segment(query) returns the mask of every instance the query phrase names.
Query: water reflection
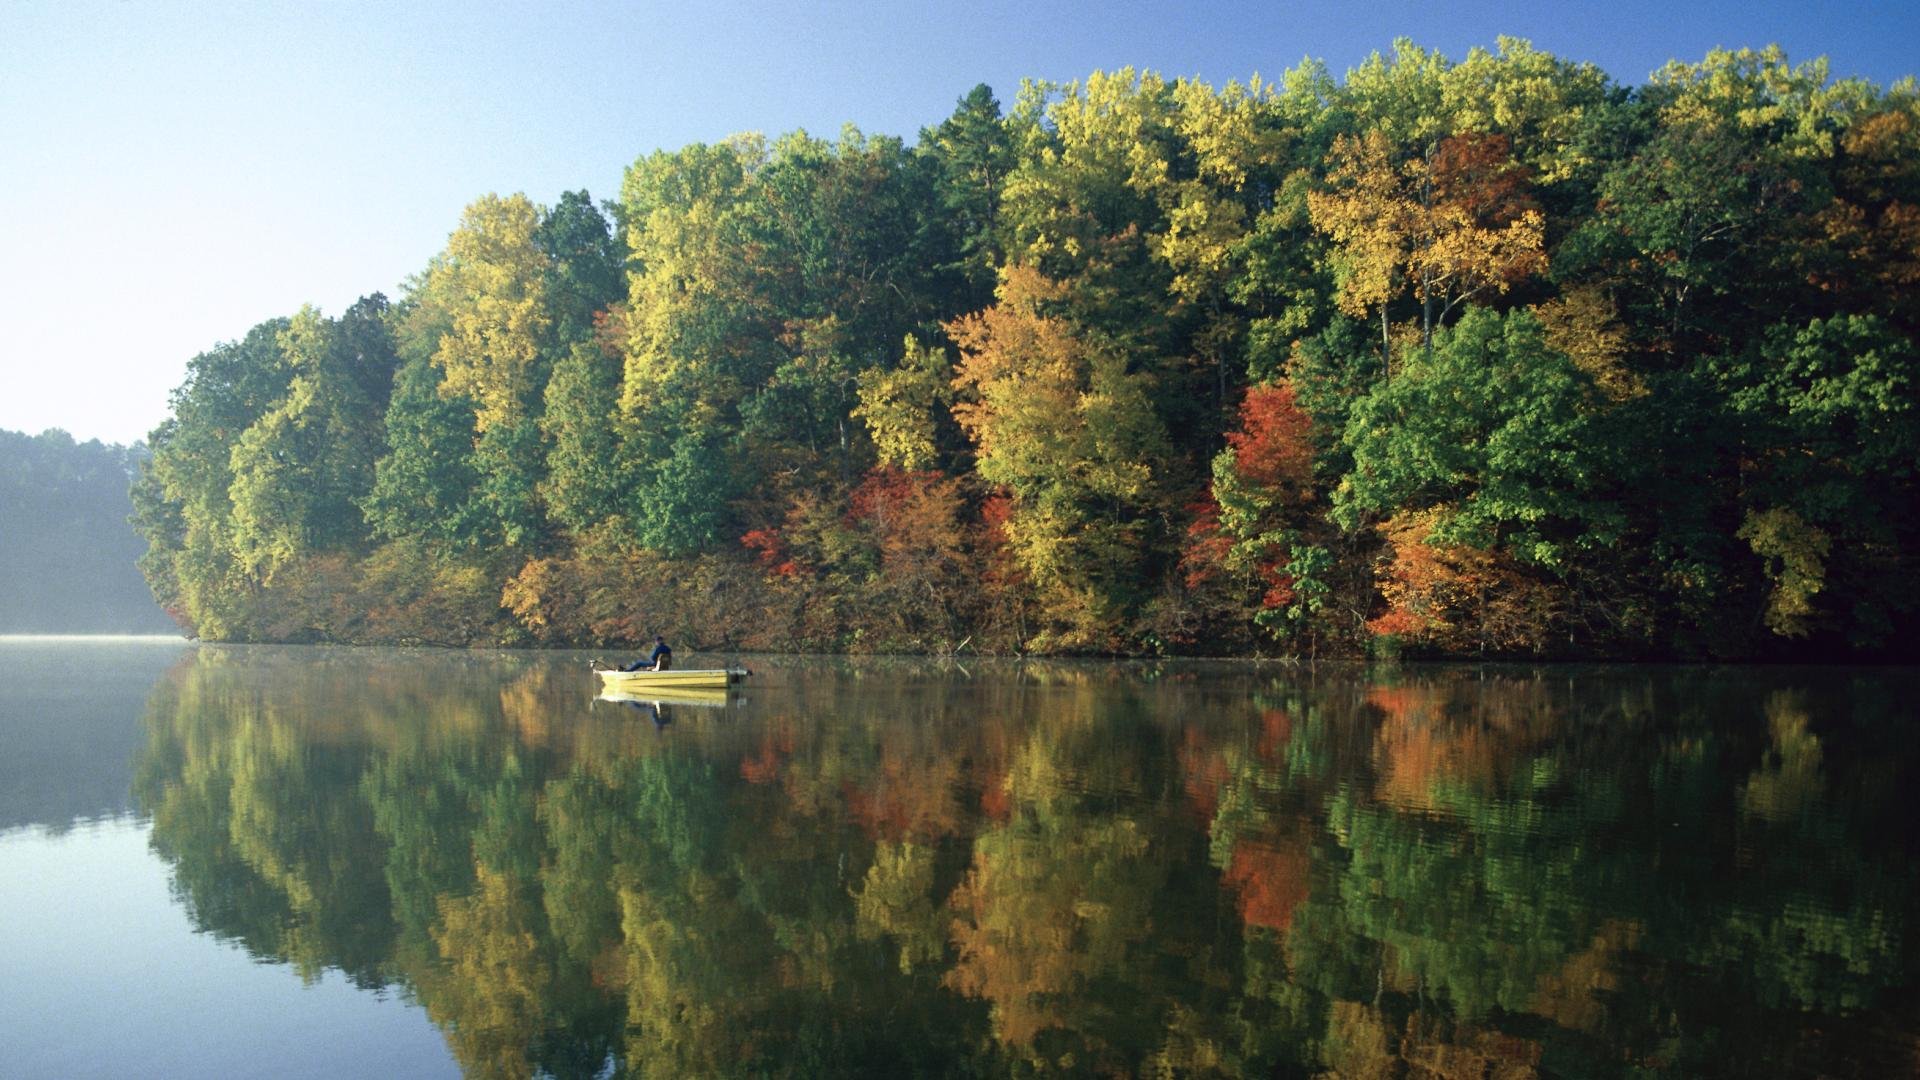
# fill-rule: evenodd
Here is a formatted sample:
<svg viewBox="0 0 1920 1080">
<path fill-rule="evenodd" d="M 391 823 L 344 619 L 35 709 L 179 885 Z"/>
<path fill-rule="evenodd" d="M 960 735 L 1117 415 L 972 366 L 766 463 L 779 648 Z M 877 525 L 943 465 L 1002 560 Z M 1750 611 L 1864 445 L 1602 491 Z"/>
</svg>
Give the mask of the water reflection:
<svg viewBox="0 0 1920 1080">
<path fill-rule="evenodd" d="M 1019 1073 L 1438 1076 L 1888 1074 L 1916 1067 L 1912 752 L 1906 739 L 1912 675 L 1413 669 L 1382 673 L 1193 667 L 788 665 L 763 673 L 750 697 L 719 708 L 589 706 L 593 687 L 569 658 L 209 649 L 171 674 L 151 700 L 135 791 L 195 923 L 313 977 L 330 969 L 421 1001 L 472 1076 Z"/>
</svg>

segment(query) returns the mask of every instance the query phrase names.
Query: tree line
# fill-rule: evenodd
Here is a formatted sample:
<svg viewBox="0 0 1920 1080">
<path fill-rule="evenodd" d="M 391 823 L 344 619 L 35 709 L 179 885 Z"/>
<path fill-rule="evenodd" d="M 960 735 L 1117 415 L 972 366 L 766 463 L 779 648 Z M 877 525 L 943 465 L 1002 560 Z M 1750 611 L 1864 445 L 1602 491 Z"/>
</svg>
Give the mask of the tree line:
<svg viewBox="0 0 1920 1080">
<path fill-rule="evenodd" d="M 146 452 L 142 445 L 126 447 L 93 441 L 79 442 L 62 429 L 49 429 L 37 435 L 0 430 L 0 633 L 166 633 L 172 626 L 133 567 L 146 545 L 129 525 L 129 486 Z"/>
<path fill-rule="evenodd" d="M 1719 51 L 1624 87 L 1596 68 L 1506 38 L 1457 62 L 1404 40 L 1337 79 L 1320 62 L 1225 88 L 1126 69 L 1063 85 L 1028 81 L 1006 107 L 983 85 L 918 137 L 750 135 L 640 157 L 615 201 L 482 196 L 398 299 L 370 295 L 335 317 L 307 307 L 194 358 L 135 490 L 148 581 L 182 625 L 205 639 L 617 645 L 663 630 L 701 647 L 855 651 L 1760 657 L 1910 655 L 1916 608 L 1916 333 L 1920 306 L 1920 95 L 1911 78 L 1885 88 L 1766 50 Z"/>
</svg>

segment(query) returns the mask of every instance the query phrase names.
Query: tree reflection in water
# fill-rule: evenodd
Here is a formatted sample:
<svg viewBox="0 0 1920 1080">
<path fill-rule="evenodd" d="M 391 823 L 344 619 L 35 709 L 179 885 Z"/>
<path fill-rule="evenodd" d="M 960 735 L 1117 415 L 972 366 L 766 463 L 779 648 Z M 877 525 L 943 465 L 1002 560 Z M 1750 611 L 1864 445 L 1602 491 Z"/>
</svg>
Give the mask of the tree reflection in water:
<svg viewBox="0 0 1920 1080">
<path fill-rule="evenodd" d="M 1260 670 L 1248 667 L 1028 665 L 959 672 L 922 664 L 786 666 L 745 707 L 680 710 L 671 729 L 627 710 L 588 710 L 578 671 L 555 658 L 203 649 L 152 698 L 136 792 L 195 924 L 312 978 L 329 968 L 420 1001 L 473 1076 L 1028 1073 L 1403 1076 L 1886 1074 L 1915 1068 L 1913 772 L 1900 702 L 1912 700 L 1910 676 L 1605 669 Z"/>
</svg>

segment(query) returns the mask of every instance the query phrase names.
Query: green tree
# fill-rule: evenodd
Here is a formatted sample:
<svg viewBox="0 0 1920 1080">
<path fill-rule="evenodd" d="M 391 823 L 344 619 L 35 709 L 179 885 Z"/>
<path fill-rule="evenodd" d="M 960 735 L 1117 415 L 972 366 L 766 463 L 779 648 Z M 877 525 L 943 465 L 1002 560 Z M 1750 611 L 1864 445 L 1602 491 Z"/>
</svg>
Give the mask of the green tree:
<svg viewBox="0 0 1920 1080">
<path fill-rule="evenodd" d="M 383 330 L 384 298 L 376 296 L 359 301 L 342 321 L 327 320 L 311 307 L 303 309 L 280 334 L 279 347 L 293 373 L 285 397 L 241 434 L 232 451 L 230 496 L 236 553 L 247 570 L 265 576 L 314 552 L 355 549 L 368 535 L 355 501 L 372 488 L 375 460 L 384 444 L 383 433 L 374 421 L 384 407 L 395 356 Z"/>
<path fill-rule="evenodd" d="M 483 540 L 471 501 L 479 480 L 473 457 L 472 403 L 442 394 L 440 373 L 424 358 L 416 358 L 401 368 L 386 415 L 388 453 L 376 465 L 374 485 L 361 506 L 375 535 L 387 539 L 418 538 L 475 546 Z"/>
<path fill-rule="evenodd" d="M 549 334 L 553 348 L 562 356 L 573 346 L 591 338 L 598 318 L 626 293 L 624 238 L 615 234 L 607 220 L 585 190 L 564 192 L 554 206 L 540 212 L 532 240 L 546 260 L 545 280 L 539 294 L 549 314 Z"/>
<path fill-rule="evenodd" d="M 669 555 L 687 555 L 707 549 L 716 544 L 729 520 L 728 502 L 737 489 L 724 447 L 710 436 L 689 434 L 674 443 L 671 454 L 652 468 L 632 495 L 632 518 L 636 537 L 642 545 Z"/>
<path fill-rule="evenodd" d="M 542 537 L 543 513 L 538 500 L 545 456 L 539 424 L 540 398 L 548 377 L 555 306 L 547 291 L 555 268 L 541 241 L 565 247 L 590 237 L 592 225 L 575 201 L 564 208 L 553 229 L 542 235 L 542 211 L 522 194 L 505 197 L 487 195 L 468 206 L 442 257 L 434 261 L 419 284 L 423 307 L 438 314 L 430 359 L 442 372 L 441 394 L 472 401 L 474 467 L 481 484 L 470 506 L 491 540 L 517 549 L 536 545 Z M 591 279 L 591 272 L 575 273 L 562 271 L 572 289 L 565 315 L 577 324 L 580 318 L 579 278 Z"/>
<path fill-rule="evenodd" d="M 1524 311 L 1503 315 L 1472 307 L 1456 326 L 1436 334 L 1433 347 L 1411 354 L 1402 375 L 1354 403 L 1344 437 L 1355 464 L 1333 493 L 1333 518 L 1347 529 L 1357 528 L 1365 515 L 1431 509 L 1439 511 L 1432 536 L 1441 543 L 1504 548 L 1521 560 L 1549 568 L 1563 566 L 1578 551 L 1605 545 L 1618 536 L 1622 521 L 1605 482 L 1610 470 L 1585 403 L 1594 390 L 1570 360 L 1547 347 L 1538 319 Z"/>
<path fill-rule="evenodd" d="M 619 434 L 619 360 L 593 344 L 578 344 L 557 363 L 546 388 L 541 423 L 548 444 L 546 478 L 541 494 L 549 516 L 576 535 L 619 515 L 624 504 L 622 496 L 628 485 L 621 464 L 623 451 Z"/>
<path fill-rule="evenodd" d="M 223 344 L 191 360 L 185 382 L 171 395 L 171 415 L 149 438 L 152 454 L 135 489 L 136 517 L 150 545 L 141 566 L 162 602 L 179 614 L 190 633 L 217 640 L 247 634 L 255 583 L 235 554 L 231 502 L 233 449 L 244 432 L 281 401 L 294 374 L 279 344 L 288 321 L 274 320 L 258 325 L 238 342 Z"/>
<path fill-rule="evenodd" d="M 178 522 L 141 521 L 128 528 L 133 507 L 128 490 L 148 455 L 140 443 L 130 447 L 76 441 L 64 430 L 50 429 L 34 436 L 0 430 L 0 504 L 8 508 L 0 521 L 0 543 L 10 555 L 0 566 L 0 633 L 161 631 L 171 626 L 154 604 L 153 592 L 135 567 L 147 545 L 140 535 L 177 535 Z M 178 512 L 156 502 L 147 511 L 173 515 Z"/>
<path fill-rule="evenodd" d="M 939 170 L 939 197 L 947 228 L 954 234 L 958 268 L 967 286 L 953 315 L 990 304 L 996 273 L 1004 259 L 1001 208 L 1006 183 L 1016 163 L 1013 139 L 991 88 L 980 83 L 959 100 L 953 113 L 936 128 L 923 131 L 919 142 L 922 152 L 932 155 Z"/>
<path fill-rule="evenodd" d="M 1887 639 L 1897 619 L 1920 602 L 1909 582 L 1918 522 L 1913 512 L 1920 448 L 1920 414 L 1913 391 L 1920 376 L 1920 349 L 1876 316 L 1842 316 L 1771 328 L 1749 361 L 1724 365 L 1720 375 L 1753 461 L 1743 483 L 1747 509 L 1738 535 L 1764 560 L 1770 591 L 1765 622 L 1777 634 L 1804 637 L 1823 621 L 1838 624 L 1856 645 L 1873 646 Z"/>
</svg>

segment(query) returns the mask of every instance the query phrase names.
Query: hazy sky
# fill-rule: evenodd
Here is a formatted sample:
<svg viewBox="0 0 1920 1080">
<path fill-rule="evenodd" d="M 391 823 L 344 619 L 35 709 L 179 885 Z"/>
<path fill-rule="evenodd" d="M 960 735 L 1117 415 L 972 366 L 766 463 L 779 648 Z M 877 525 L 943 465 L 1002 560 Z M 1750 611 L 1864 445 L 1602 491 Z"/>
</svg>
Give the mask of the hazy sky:
<svg viewBox="0 0 1920 1080">
<path fill-rule="evenodd" d="M 743 131 L 836 133 L 843 123 L 910 138 L 980 81 L 1009 101 L 1023 76 L 1062 80 L 1127 65 L 1214 81 L 1276 75 L 1311 55 L 1341 73 L 1402 34 L 1455 58 L 1505 32 L 1637 84 L 1668 58 L 1697 59 L 1712 47 L 1781 43 L 1795 62 L 1827 54 L 1837 76 L 1861 75 L 1886 85 L 1920 66 L 1920 3 L 1627 0 L 1599 3 L 1443 3 L 1438 0 L 1184 3 L 948 2 L 499 3 L 0 0 L 0 428 L 132 442 L 158 423 L 191 355 L 310 302 L 335 315 L 362 293 L 396 290 L 441 247 L 465 204 L 484 192 L 524 191 L 542 204 L 584 186 L 599 200 L 616 196 L 623 168 L 640 154 Z"/>
</svg>

